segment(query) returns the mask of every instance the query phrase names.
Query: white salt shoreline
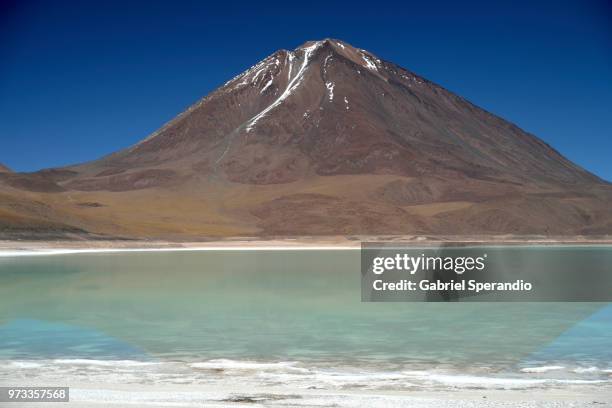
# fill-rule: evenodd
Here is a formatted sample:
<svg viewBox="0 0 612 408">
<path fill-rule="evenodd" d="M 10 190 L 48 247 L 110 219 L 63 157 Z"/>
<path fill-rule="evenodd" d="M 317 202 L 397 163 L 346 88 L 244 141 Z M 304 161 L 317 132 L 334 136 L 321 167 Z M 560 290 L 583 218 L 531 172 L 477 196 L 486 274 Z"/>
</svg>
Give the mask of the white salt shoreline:
<svg viewBox="0 0 612 408">
<path fill-rule="evenodd" d="M 504 240 L 493 239 L 489 241 L 468 239 L 451 241 L 435 240 L 424 241 L 416 240 L 386 240 L 381 237 L 364 237 L 360 240 L 343 237 L 332 237 L 308 238 L 262 240 L 262 239 L 223 240 L 199 242 L 144 241 L 85 241 L 18 241 L 0 240 L 0 257 L 39 256 L 78 254 L 137 252 L 185 252 L 208 251 L 261 251 L 344 250 L 360 250 L 362 242 L 374 242 L 389 243 L 416 248 L 427 248 L 451 245 L 497 247 L 509 246 L 518 247 L 536 245 L 550 247 L 579 246 L 612 246 L 612 241 L 602 240 L 589 241 L 579 240 Z"/>
<path fill-rule="evenodd" d="M 542 408 L 546 407 L 569 408 L 593 406 L 602 407 L 611 407 L 610 390 L 591 388 L 582 390 L 564 389 L 542 389 L 537 392 L 520 390 L 468 390 L 424 391 L 336 390 L 304 389 L 278 386 L 274 387 L 248 387 L 240 386 L 230 387 L 214 385 L 165 385 L 159 384 L 154 386 L 94 384 L 71 384 L 69 406 L 86 408 L 110 406 L 118 408 L 139 406 L 172 407 L 233 407 L 247 405 L 262 407 L 321 407 L 416 408 L 492 408 L 503 407 Z M 54 404 L 60 406 L 65 404 Z"/>
<path fill-rule="evenodd" d="M 40 249 L 8 250 L 0 249 L 0 257 L 39 256 L 78 254 L 109 253 L 134 252 L 187 252 L 210 251 L 284 251 L 307 250 L 358 250 L 361 248 L 354 246 L 211 246 L 207 247 L 180 247 L 158 248 L 98 248 L 76 249 L 65 248 L 61 249 Z"/>
</svg>

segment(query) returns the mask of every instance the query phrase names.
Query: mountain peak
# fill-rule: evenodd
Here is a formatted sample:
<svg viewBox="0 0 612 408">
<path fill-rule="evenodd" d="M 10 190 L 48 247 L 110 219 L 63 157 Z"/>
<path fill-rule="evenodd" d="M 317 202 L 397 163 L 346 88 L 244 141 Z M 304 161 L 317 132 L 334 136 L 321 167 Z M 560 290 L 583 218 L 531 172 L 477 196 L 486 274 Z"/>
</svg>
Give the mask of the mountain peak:
<svg viewBox="0 0 612 408">
<path fill-rule="evenodd" d="M 0 163 L 0 173 L 9 173 L 13 171 L 8 167 Z"/>
<path fill-rule="evenodd" d="M 101 162 L 105 168 L 100 173 L 115 171 L 106 167 L 124 166 L 128 163 L 144 166 L 167 166 L 179 160 L 222 179 L 249 184 L 263 184 L 296 181 L 308 175 L 359 174 L 392 174 L 411 177 L 461 177 L 504 180 L 518 184 L 545 181 L 580 183 L 599 179 L 567 160 L 543 142 L 512 124 L 473 105 L 462 98 L 392 63 L 383 61 L 370 52 L 336 39 L 327 38 L 322 40 L 308 41 L 291 51 L 279 50 L 230 80 L 140 143 Z"/>
<path fill-rule="evenodd" d="M 369 51 L 355 47 L 341 40 L 329 38 L 326 38 L 322 40 L 312 41 L 308 41 L 296 48 L 293 52 L 296 52 L 306 50 L 313 52 L 317 50 L 329 50 L 334 53 L 344 57 L 355 63 L 371 70 L 377 70 L 377 65 L 382 63 L 378 57 Z"/>
<path fill-rule="evenodd" d="M 342 48 L 347 48 L 358 49 L 347 42 L 337 39 L 331 38 L 325 38 L 320 40 L 310 40 L 305 42 L 295 49 L 300 49 L 311 46 L 315 45 L 320 46 L 332 46 Z"/>
</svg>

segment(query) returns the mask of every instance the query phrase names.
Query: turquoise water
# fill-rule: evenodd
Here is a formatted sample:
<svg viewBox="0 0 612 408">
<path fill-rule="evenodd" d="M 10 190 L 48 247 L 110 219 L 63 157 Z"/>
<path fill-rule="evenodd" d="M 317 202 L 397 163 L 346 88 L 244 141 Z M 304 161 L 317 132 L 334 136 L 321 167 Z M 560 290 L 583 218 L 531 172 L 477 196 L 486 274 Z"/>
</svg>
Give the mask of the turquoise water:
<svg viewBox="0 0 612 408">
<path fill-rule="evenodd" d="M 90 378 L 134 382 L 207 382 L 239 377 L 264 383 L 289 383 L 300 386 L 374 386 L 398 388 L 420 385 L 445 386 L 488 384 L 495 386 L 556 386 L 565 383 L 608 384 L 612 370 L 612 307 L 600 303 L 361 303 L 359 251 L 295 251 L 236 251 L 109 253 L 0 258 L 0 378 Z M 609 246 L 592 249 L 611 255 Z M 541 248 L 542 256 L 550 256 L 551 249 Z"/>
</svg>

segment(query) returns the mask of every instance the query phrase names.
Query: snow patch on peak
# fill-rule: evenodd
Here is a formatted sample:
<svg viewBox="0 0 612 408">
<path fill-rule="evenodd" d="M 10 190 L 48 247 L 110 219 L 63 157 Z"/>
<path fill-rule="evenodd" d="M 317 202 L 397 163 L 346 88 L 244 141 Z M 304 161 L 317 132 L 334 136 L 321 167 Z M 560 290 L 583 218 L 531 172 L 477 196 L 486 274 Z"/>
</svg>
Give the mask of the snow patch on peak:
<svg viewBox="0 0 612 408">
<path fill-rule="evenodd" d="M 376 65 L 373 61 L 369 56 L 362 52 L 361 51 L 361 56 L 365 63 L 367 68 L 373 71 L 378 71 L 378 69 Z M 378 62 L 381 60 L 377 60 Z"/>
<path fill-rule="evenodd" d="M 261 94 L 266 91 L 266 89 L 272 85 L 274 77 L 272 76 L 270 79 L 262 89 L 261 88 L 260 94 Z"/>
<path fill-rule="evenodd" d="M 331 55 L 327 55 L 323 63 L 323 74 L 326 75 L 327 75 L 327 67 L 330 60 L 331 58 L 332 60 L 332 55 L 330 54 Z"/>
<path fill-rule="evenodd" d="M 328 89 L 329 95 L 329 100 L 330 102 L 333 101 L 334 94 L 333 92 L 335 85 L 333 82 L 326 82 L 326 88 Z"/>
<path fill-rule="evenodd" d="M 288 63 L 289 64 L 287 81 L 289 82 L 291 79 L 292 70 L 293 66 L 293 62 L 295 58 L 295 56 L 293 52 L 289 52 L 287 55 Z"/>
<path fill-rule="evenodd" d="M 252 83 L 256 83 L 259 76 L 266 68 L 267 67 L 262 67 L 264 68 L 259 69 L 255 74 L 252 79 Z"/>
</svg>

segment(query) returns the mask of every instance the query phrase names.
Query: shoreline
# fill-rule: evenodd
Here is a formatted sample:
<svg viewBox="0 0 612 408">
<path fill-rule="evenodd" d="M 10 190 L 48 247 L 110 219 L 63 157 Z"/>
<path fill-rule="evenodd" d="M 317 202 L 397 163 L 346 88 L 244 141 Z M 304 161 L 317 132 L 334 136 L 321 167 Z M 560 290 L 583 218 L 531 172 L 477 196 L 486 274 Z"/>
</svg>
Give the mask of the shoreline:
<svg viewBox="0 0 612 408">
<path fill-rule="evenodd" d="M 115 240 L 103 241 L 99 240 L 91 241 L 0 241 L 0 257 L 51 255 L 134 252 L 187 252 L 210 251 L 247 251 L 270 250 L 356 250 L 360 249 L 360 241 L 338 240 L 225 240 L 194 242 L 148 241 L 139 241 Z"/>
<path fill-rule="evenodd" d="M 213 385 L 201 385 L 159 384 L 154 386 L 134 384 L 87 384 L 71 384 L 69 406 L 86 408 L 107 406 L 120 407 L 146 406 L 165 407 L 177 406 L 192 407 L 234 407 L 240 405 L 251 405 L 265 407 L 287 406 L 300 407 L 345 407 L 366 406 L 374 408 L 396 408 L 409 406 L 416 408 L 448 408 L 452 407 L 479 408 L 508 407 L 537 408 L 553 406 L 560 408 L 582 406 L 611 407 L 609 389 L 575 388 L 539 389 L 536 393 L 531 390 L 488 389 L 411 390 L 311 389 L 278 386 L 268 387 L 233 387 Z M 54 403 L 59 406 L 65 405 Z"/>
<path fill-rule="evenodd" d="M 430 238 L 414 237 L 377 237 L 311 237 L 262 239 L 258 238 L 241 238 L 204 241 L 187 241 L 183 242 L 159 240 L 24 240 L 0 240 L 0 257 L 106 253 L 137 252 L 179 252 L 214 251 L 317 250 L 360 250 L 362 242 L 376 242 L 410 246 L 417 248 L 434 246 L 587 246 L 612 245 L 612 239 L 586 239 L 582 237 L 541 238 L 475 237 Z"/>
</svg>

